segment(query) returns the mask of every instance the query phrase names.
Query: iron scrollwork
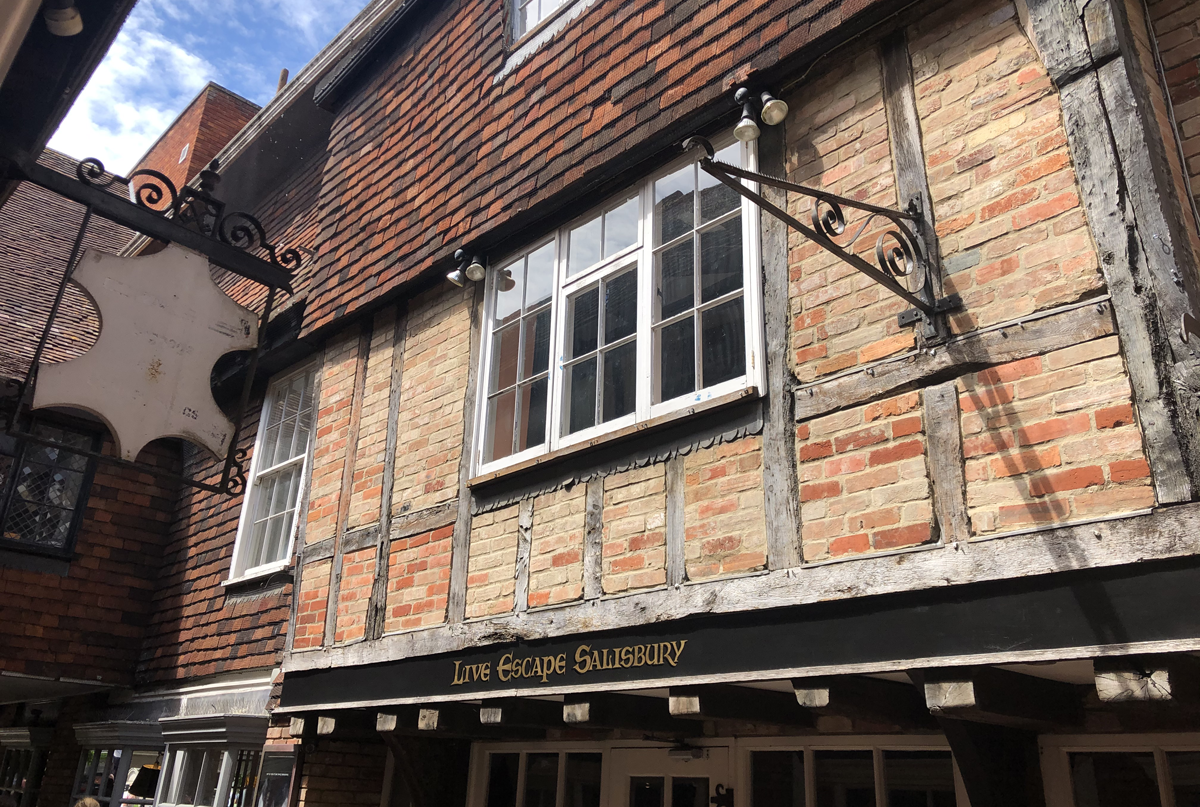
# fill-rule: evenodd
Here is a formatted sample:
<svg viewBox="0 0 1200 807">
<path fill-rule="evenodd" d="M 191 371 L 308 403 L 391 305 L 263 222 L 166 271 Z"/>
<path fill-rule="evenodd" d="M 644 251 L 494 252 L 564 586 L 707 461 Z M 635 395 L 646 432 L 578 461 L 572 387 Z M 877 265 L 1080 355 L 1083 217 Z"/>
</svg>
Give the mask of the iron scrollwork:
<svg viewBox="0 0 1200 807">
<path fill-rule="evenodd" d="M 920 231 L 924 221 L 915 202 L 906 210 L 895 210 L 865 203 L 744 169 L 715 160 L 715 150 L 704 137 L 690 137 L 682 143 L 685 151 L 695 147 L 703 148 L 707 155 L 699 161 L 700 168 L 742 196 L 786 223 L 832 254 L 911 304 L 913 309 L 900 315 L 901 324 L 906 325 L 922 320 L 931 328 L 934 315 L 961 308 L 961 301 L 957 294 L 938 299 L 933 294 L 927 258 Z M 804 195 L 812 200 L 810 227 L 738 181 L 746 180 Z M 855 247 L 857 241 L 882 219 L 888 226 L 876 239 L 873 250 L 874 264 L 865 259 Z M 844 207 L 867 214 L 865 219 L 847 235 L 848 226 Z M 916 289 L 909 288 L 915 280 Z"/>
<path fill-rule="evenodd" d="M 127 186 L 129 200 L 141 208 L 165 217 L 171 217 L 208 237 L 215 238 L 228 245 L 250 253 L 263 252 L 272 264 L 291 273 L 299 269 L 304 259 L 296 248 L 283 248 L 267 239 L 265 230 L 256 217 L 244 212 L 226 212 L 224 203 L 214 196 L 214 191 L 220 179 L 218 161 L 214 160 L 201 172 L 198 186 L 185 185 L 181 190 L 163 173 L 150 169 L 138 169 L 127 177 L 107 173 L 101 161 L 95 158 L 87 158 L 77 163 L 76 176 L 82 183 L 105 189 L 117 183 Z"/>
</svg>

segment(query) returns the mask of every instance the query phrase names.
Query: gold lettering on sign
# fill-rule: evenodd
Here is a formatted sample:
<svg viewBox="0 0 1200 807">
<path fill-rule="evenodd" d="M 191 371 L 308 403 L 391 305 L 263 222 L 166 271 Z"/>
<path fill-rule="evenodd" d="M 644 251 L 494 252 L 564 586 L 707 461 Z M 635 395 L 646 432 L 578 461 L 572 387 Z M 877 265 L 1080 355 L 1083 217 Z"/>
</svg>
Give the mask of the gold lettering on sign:
<svg viewBox="0 0 1200 807">
<path fill-rule="evenodd" d="M 590 645 L 580 644 L 574 653 L 572 669 L 578 674 L 586 674 L 600 670 L 627 669 L 661 665 L 677 666 L 688 639 L 626 646 L 617 648 L 592 649 Z M 537 680 L 549 684 L 550 676 L 563 676 L 567 669 L 567 654 L 518 656 L 508 651 L 497 661 L 496 670 L 499 681 L 506 682 L 517 680 Z M 490 680 L 491 662 L 465 664 L 455 660 L 452 686 Z"/>
</svg>

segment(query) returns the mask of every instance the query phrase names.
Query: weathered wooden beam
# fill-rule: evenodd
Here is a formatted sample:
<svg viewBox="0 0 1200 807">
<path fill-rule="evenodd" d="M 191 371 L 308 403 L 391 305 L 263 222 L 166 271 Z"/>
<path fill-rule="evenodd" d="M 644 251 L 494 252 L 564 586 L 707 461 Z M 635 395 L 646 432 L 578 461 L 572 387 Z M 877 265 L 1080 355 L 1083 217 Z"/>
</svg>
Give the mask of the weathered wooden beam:
<svg viewBox="0 0 1200 807">
<path fill-rule="evenodd" d="M 686 579 L 685 554 L 685 520 L 684 515 L 685 493 L 684 457 L 676 455 L 667 461 L 664 475 L 665 479 L 666 513 L 665 531 L 666 539 L 666 581 L 668 586 L 680 586 Z"/>
<path fill-rule="evenodd" d="M 319 716 L 317 722 L 317 727 L 316 731 L 318 736 L 328 736 L 333 734 L 337 726 L 337 721 L 335 717 L 331 716 Z"/>
<path fill-rule="evenodd" d="M 567 694 L 562 707 L 564 722 L 573 726 L 612 729 L 624 729 L 674 735 L 689 736 L 701 733 L 701 724 L 694 721 L 680 719 L 670 716 L 666 699 L 610 693 Z"/>
<path fill-rule="evenodd" d="M 1189 655 L 1149 655 L 1137 657 L 1118 657 L 1095 659 L 1094 664 L 1096 691 L 1103 703 L 1173 703 L 1183 706 L 1200 706 L 1200 659 Z"/>
<path fill-rule="evenodd" d="M 768 567 L 772 569 L 793 568 L 800 563 L 798 481 L 795 466 L 795 429 L 792 412 L 794 404 L 792 389 L 796 381 L 791 368 L 790 336 L 790 282 L 788 260 L 789 231 L 786 224 L 774 216 L 764 214 L 760 219 L 760 245 L 763 268 L 763 311 L 766 341 L 762 455 L 765 520 L 767 525 Z M 786 176 L 785 126 L 765 127 L 758 141 L 759 168 L 766 174 Z M 760 190 L 768 201 L 786 209 L 786 191 L 764 185 Z M 670 481 L 668 477 L 668 558 L 671 552 Z M 682 582 L 682 541 L 679 541 L 679 582 Z M 682 482 L 680 478 L 678 505 L 682 522 Z M 671 563 L 668 559 L 668 580 L 672 583 Z"/>
<path fill-rule="evenodd" d="M 795 697 L 799 705 L 813 714 L 837 716 L 873 723 L 886 724 L 908 729 L 935 729 L 936 724 L 926 707 L 923 695 L 916 687 L 891 681 L 853 676 L 832 676 L 791 680 Z"/>
<path fill-rule="evenodd" d="M 924 670 L 923 687 L 927 707 L 935 717 L 946 717 L 1020 728 L 1038 728 L 1076 726 L 1083 722 L 1082 695 L 1079 687 L 1064 683 L 1011 672 L 990 667 Z"/>
<path fill-rule="evenodd" d="M 603 478 L 598 477 L 587 481 L 585 491 L 585 527 L 583 557 L 583 587 L 585 600 L 596 600 L 602 596 L 603 494 Z"/>
<path fill-rule="evenodd" d="M 485 726 L 520 726 L 538 728 L 560 728 L 564 725 L 563 708 L 559 702 L 524 698 L 505 698 L 484 701 L 479 708 L 479 722 Z"/>
<path fill-rule="evenodd" d="M 464 398 L 462 447 L 457 484 L 458 503 L 452 541 L 451 567 L 446 620 L 450 623 L 461 623 L 465 618 L 470 535 L 472 518 L 471 505 L 472 499 L 467 484 L 470 477 L 476 406 L 476 392 L 481 352 L 481 341 L 484 295 L 484 284 L 476 282 L 474 298 L 470 305 L 469 363 Z"/>
<path fill-rule="evenodd" d="M 796 728 L 812 728 L 815 722 L 788 693 L 742 687 L 724 684 L 711 684 L 694 686 L 672 687 L 669 691 L 669 711 L 672 716 L 689 719 L 734 720 Z"/>
<path fill-rule="evenodd" d="M 305 729 L 306 722 L 304 717 L 291 717 L 289 723 L 289 736 L 293 738 L 298 738 L 303 737 Z"/>
<path fill-rule="evenodd" d="M 954 381 L 948 381 L 924 389 L 924 415 L 928 459 L 935 511 L 943 542 L 966 541 L 971 535 L 966 500 L 965 473 L 960 415 L 956 385 Z"/>
<path fill-rule="evenodd" d="M 333 648 L 321 653 L 294 653 L 284 661 L 287 672 L 369 664 L 459 651 L 499 640 L 534 640 L 566 636 L 583 632 L 633 627 L 699 615 L 741 613 L 817 603 L 846 602 L 883 594 L 922 591 L 982 582 L 1051 575 L 1070 570 L 1110 569 L 1157 559 L 1186 559 L 1200 552 L 1200 505 L 1189 504 L 1102 522 L 1071 525 L 1009 536 L 1002 540 L 971 542 L 896 555 L 866 556 L 851 563 L 835 563 L 648 591 L 642 594 L 488 620 L 384 636 L 376 642 Z M 1007 663 L 1061 658 L 1061 650 L 1012 647 L 955 659 L 955 663 Z M 1071 647 L 1080 656 L 1128 655 L 1128 650 L 1088 641 Z M 891 662 L 859 667 L 855 672 L 901 671 L 919 660 L 898 658 Z M 1156 653 L 1190 651 L 1200 646 L 1169 639 L 1145 650 Z M 825 675 L 828 669 L 793 673 Z"/>
<path fill-rule="evenodd" d="M 949 341 L 943 345 L 882 362 L 858 372 L 800 388 L 795 391 L 795 420 L 803 421 L 844 408 L 858 405 L 941 378 L 954 377 L 989 367 L 1049 352 L 1113 334 L 1115 329 L 1108 302 L 1098 301 L 1046 314 L 1031 316 L 1020 324 L 967 335 Z"/>
<path fill-rule="evenodd" d="M 517 613 L 522 613 L 528 610 L 529 602 L 528 598 L 530 581 L 531 538 L 533 518 L 533 498 L 529 497 L 521 500 L 518 507 L 518 526 L 516 568 L 514 594 L 515 609 Z"/>
</svg>

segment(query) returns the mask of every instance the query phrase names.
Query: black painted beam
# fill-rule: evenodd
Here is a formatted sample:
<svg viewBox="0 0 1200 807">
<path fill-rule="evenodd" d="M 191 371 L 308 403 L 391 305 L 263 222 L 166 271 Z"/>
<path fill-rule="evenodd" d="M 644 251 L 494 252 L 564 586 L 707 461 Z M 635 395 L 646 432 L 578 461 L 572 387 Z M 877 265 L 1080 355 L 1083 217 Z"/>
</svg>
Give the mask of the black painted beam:
<svg viewBox="0 0 1200 807">
<path fill-rule="evenodd" d="M 922 691 L 911 685 L 891 681 L 855 676 L 831 676 L 814 678 L 792 679 L 792 685 L 797 703 L 815 715 L 838 716 L 872 723 L 892 725 L 909 730 L 936 730 L 937 725 L 926 706 Z"/>
</svg>

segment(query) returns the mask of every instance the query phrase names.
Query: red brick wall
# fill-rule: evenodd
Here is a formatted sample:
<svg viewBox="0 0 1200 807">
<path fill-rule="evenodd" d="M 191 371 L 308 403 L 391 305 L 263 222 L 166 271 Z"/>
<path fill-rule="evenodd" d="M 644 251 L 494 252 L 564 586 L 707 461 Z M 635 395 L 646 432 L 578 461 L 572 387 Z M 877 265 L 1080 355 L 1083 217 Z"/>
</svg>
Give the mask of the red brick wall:
<svg viewBox="0 0 1200 807">
<path fill-rule="evenodd" d="M 136 169 L 151 169 L 164 173 L 178 189 L 196 176 L 260 109 L 256 105 L 211 82 L 194 98 L 168 130 L 164 132 L 138 164 Z M 189 150 L 181 162 L 180 155 L 185 144 Z"/>
<path fill-rule="evenodd" d="M 440 624 L 445 621 L 448 601 L 453 524 L 435 530 L 392 541 L 386 603 L 385 631 L 403 630 Z"/>
<path fill-rule="evenodd" d="M 162 563 L 156 574 L 157 587 L 149 604 L 150 623 L 139 666 L 139 677 L 143 682 L 173 680 L 273 665 L 283 647 L 291 593 L 291 583 L 275 584 L 259 594 L 243 592 L 232 595 L 220 584 L 229 578 L 242 498 L 209 493 L 184 486 L 175 504 L 174 517 L 163 551 Z M 215 483 L 223 465 L 196 450 L 189 450 L 183 473 Z M 238 443 L 252 453 L 262 401 L 251 401 Z"/>
<path fill-rule="evenodd" d="M 324 225 L 320 266 L 307 329 L 321 327 L 343 312 L 361 307 L 449 255 L 466 239 L 475 241 L 537 203 L 547 200 L 607 164 L 616 164 L 628 150 L 724 97 L 749 73 L 776 63 L 875 3 L 865 0 L 798 5 L 788 0 L 713 0 L 632 0 L 623 4 L 594 3 L 498 82 L 505 56 L 503 20 L 498 3 L 458 0 L 441 7 L 341 107 L 331 133 L 329 165 L 321 203 L 330 216 Z"/>
<path fill-rule="evenodd" d="M 318 739 L 315 749 L 306 754 L 300 782 L 300 804 L 306 807 L 343 807 L 347 805 L 378 805 L 381 801 L 387 748 L 381 743 L 350 742 Z"/>
<path fill-rule="evenodd" d="M 132 684 L 134 664 L 154 611 L 152 600 L 164 541 L 175 501 L 174 485 L 152 475 L 108 464 L 98 464 L 67 576 L 0 567 L 0 670 L 27 675 L 95 680 L 126 686 Z M 174 474 L 179 471 L 175 448 L 156 443 L 143 452 L 141 459 Z"/>
</svg>

